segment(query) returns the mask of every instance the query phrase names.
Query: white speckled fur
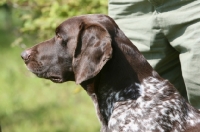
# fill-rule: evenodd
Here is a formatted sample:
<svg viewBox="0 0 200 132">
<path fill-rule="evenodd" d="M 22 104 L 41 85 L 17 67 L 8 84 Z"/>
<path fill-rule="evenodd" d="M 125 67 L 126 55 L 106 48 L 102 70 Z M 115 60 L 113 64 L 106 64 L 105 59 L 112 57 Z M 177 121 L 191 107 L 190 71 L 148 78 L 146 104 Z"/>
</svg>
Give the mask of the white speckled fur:
<svg viewBox="0 0 200 132">
<path fill-rule="evenodd" d="M 140 86 L 141 96 L 136 100 L 132 100 L 121 102 L 116 102 L 114 106 L 114 110 L 108 124 L 109 129 L 114 131 L 123 132 L 154 132 L 152 131 L 166 132 L 167 129 L 171 132 L 180 132 L 184 131 L 186 123 L 187 122 L 188 122 L 192 125 L 198 123 L 196 122 L 200 122 L 200 120 L 195 120 L 194 115 L 196 114 L 191 112 L 189 112 L 187 116 L 186 113 L 181 112 L 182 108 L 181 99 L 180 95 L 177 92 L 173 93 L 173 99 L 165 100 L 160 100 L 156 97 L 158 93 L 163 94 L 165 93 L 165 89 L 169 87 L 167 81 L 160 81 L 153 77 L 149 77 L 149 78 L 143 80 L 143 82 Z M 152 98 L 150 100 L 146 100 L 144 99 L 148 96 Z"/>
</svg>

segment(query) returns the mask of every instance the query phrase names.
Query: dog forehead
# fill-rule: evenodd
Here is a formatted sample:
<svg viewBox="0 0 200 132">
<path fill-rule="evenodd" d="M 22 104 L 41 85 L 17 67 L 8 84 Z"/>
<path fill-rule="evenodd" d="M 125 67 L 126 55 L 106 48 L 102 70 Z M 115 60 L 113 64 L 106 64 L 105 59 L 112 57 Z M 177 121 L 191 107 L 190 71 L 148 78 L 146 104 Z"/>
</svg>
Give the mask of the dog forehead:
<svg viewBox="0 0 200 132">
<path fill-rule="evenodd" d="M 74 18 L 70 18 L 64 21 L 59 25 L 57 27 L 55 31 L 56 33 L 69 31 L 73 31 L 78 29 L 80 24 L 81 24 L 82 20 L 78 17 L 72 17 Z"/>
</svg>

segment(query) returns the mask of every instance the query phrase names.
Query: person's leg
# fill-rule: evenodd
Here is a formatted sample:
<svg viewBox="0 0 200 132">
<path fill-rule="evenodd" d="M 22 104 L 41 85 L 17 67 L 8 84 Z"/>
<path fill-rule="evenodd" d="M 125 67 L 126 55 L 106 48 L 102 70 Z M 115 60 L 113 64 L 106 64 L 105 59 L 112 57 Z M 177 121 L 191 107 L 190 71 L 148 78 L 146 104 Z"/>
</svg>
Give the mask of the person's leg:
<svg viewBox="0 0 200 132">
<path fill-rule="evenodd" d="M 109 3 L 109 14 L 116 22 L 122 30 L 127 36 L 138 48 L 143 54 L 148 61 L 159 74 L 164 78 L 168 79 L 180 92 L 187 100 L 187 98 L 184 81 L 183 80 L 181 70 L 179 59 L 179 55 L 177 51 L 173 48 L 172 48 L 167 39 L 164 35 L 163 31 L 160 26 L 159 15 L 154 6 L 152 6 L 156 3 L 151 3 L 146 0 L 110 0 Z"/>
<path fill-rule="evenodd" d="M 190 103 L 197 108 L 200 108 L 200 1 L 184 0 L 163 0 L 165 1 L 164 6 L 157 9 L 161 12 L 160 15 L 160 20 L 163 25 L 162 26 L 163 32 L 165 33 L 166 37 L 170 43 L 180 54 L 181 67 L 184 80 L 186 85 L 188 97 Z"/>
<path fill-rule="evenodd" d="M 109 16 L 113 18 L 120 28 L 126 35 L 136 46 L 140 48 L 141 51 L 144 51 L 149 50 L 150 40 L 152 35 L 151 30 L 152 26 L 152 18 L 151 16 L 154 10 L 150 3 L 146 0 L 109 0 L 108 13 Z"/>
</svg>

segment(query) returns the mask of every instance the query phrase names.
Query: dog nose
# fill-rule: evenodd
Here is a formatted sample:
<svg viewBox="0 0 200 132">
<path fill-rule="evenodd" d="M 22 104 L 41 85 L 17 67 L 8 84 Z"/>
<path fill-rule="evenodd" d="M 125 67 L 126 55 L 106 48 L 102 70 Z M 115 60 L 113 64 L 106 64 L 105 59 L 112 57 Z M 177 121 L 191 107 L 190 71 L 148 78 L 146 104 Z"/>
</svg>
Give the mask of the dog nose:
<svg viewBox="0 0 200 132">
<path fill-rule="evenodd" d="M 21 53 L 21 57 L 26 63 L 28 61 L 30 57 L 30 53 L 28 51 L 24 51 Z"/>
</svg>

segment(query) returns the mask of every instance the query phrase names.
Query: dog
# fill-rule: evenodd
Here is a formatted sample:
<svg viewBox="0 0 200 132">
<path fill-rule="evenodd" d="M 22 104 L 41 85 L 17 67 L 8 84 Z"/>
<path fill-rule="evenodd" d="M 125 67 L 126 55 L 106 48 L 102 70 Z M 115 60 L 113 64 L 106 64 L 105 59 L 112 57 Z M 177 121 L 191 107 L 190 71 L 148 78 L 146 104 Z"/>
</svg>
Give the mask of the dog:
<svg viewBox="0 0 200 132">
<path fill-rule="evenodd" d="M 49 79 L 56 83 L 60 83 L 68 81 L 74 81 L 82 86 L 86 91 L 93 101 L 99 119 L 101 123 L 101 132 L 200 132 L 200 112 L 189 104 L 179 93 L 169 81 L 162 78 L 152 68 L 145 58 L 119 28 L 112 18 L 108 16 L 100 14 L 91 14 L 89 15 L 75 16 L 63 22 L 56 28 L 54 37 L 48 40 L 38 44 L 28 49 L 21 53 L 21 56 L 29 70 L 41 78 Z"/>
</svg>

